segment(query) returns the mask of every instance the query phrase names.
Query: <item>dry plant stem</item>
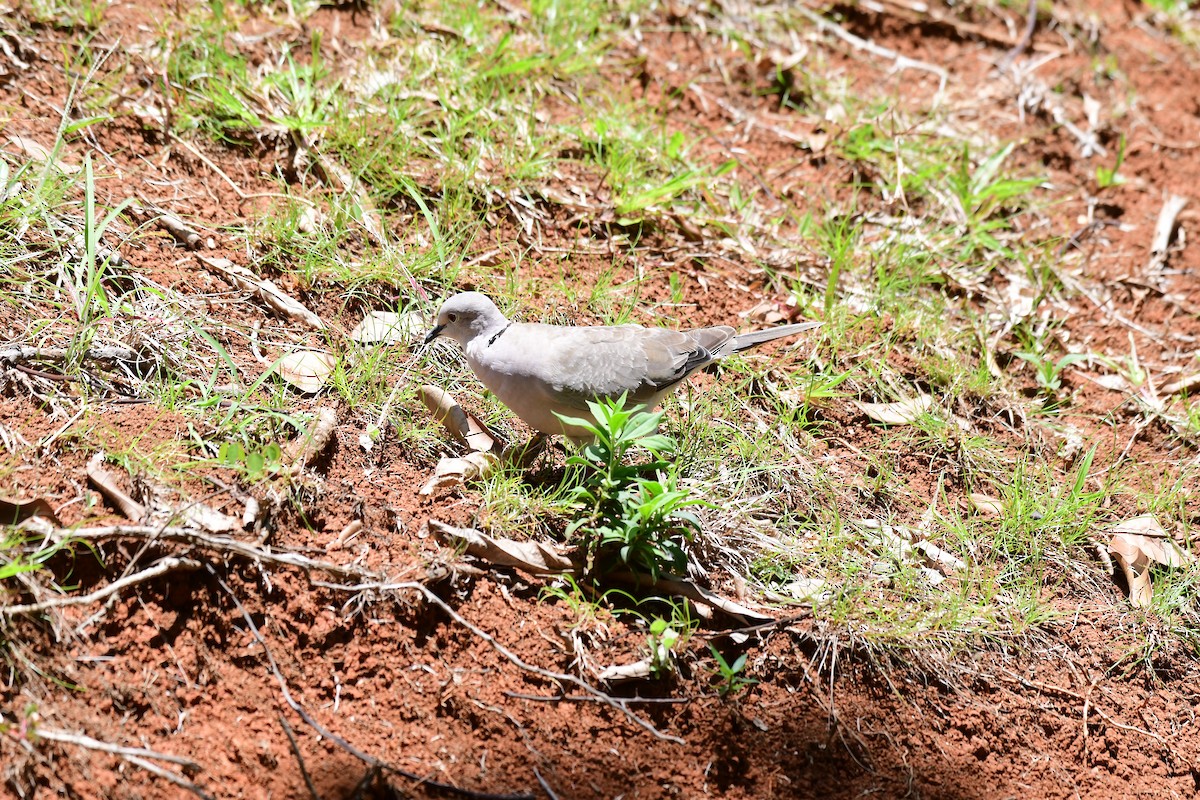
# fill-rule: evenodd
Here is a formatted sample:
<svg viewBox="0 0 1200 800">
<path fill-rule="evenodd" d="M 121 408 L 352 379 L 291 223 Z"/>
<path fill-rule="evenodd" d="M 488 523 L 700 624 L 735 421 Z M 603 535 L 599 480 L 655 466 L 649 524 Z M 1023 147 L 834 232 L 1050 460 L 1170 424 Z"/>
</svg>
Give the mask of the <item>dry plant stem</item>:
<svg viewBox="0 0 1200 800">
<path fill-rule="evenodd" d="M 186 758 L 142 748 L 125 747 L 94 739 L 85 735 L 69 733 L 61 730 L 39 727 L 35 732 L 39 738 L 118 756 L 125 760 L 194 794 L 204 800 L 214 800 L 212 796 L 195 784 L 149 760 L 153 759 L 179 765 L 186 769 L 199 770 L 200 766 L 195 762 Z"/>
<path fill-rule="evenodd" d="M 295 757 L 303 779 L 313 800 L 321 800 L 304 761 L 303 757 L 293 731 L 282 712 L 279 712 L 278 718 L 288 740 L 293 753 Z"/>
<path fill-rule="evenodd" d="M 293 551 L 275 549 L 268 546 L 259 546 L 226 536 L 211 534 L 188 528 L 175 526 L 161 527 L 137 525 L 117 525 L 89 528 L 67 529 L 52 529 L 49 531 L 61 540 L 101 541 L 122 538 L 159 542 L 172 542 L 210 549 L 223 554 L 240 556 L 254 561 L 298 568 L 307 571 L 319 571 L 336 577 L 363 580 L 382 580 L 387 576 L 358 567 L 317 560 Z M 26 524 L 34 530 L 42 530 L 45 523 L 35 519 Z"/>
<path fill-rule="evenodd" d="M 1188 197 L 1177 195 L 1168 195 L 1158 216 L 1150 249 L 1150 258 L 1146 268 L 1146 274 L 1152 274 L 1162 268 L 1166 263 L 1168 250 L 1175 228 L 1176 219 L 1188 202 Z"/>
<path fill-rule="evenodd" d="M 533 769 L 535 776 L 540 786 L 546 794 L 549 800 L 559 800 L 559 797 L 535 766 Z"/>
<path fill-rule="evenodd" d="M 295 146 L 307 154 L 312 160 L 324 183 L 331 188 L 338 189 L 352 196 L 362 209 L 362 225 L 375 243 L 381 245 L 386 242 L 378 212 L 361 183 L 345 168 L 317 151 L 304 134 L 298 131 L 291 131 Z"/>
<path fill-rule="evenodd" d="M 202 237 L 179 218 L 148 202 L 143 204 L 131 206 L 131 211 L 134 215 L 146 219 L 151 219 L 160 227 L 168 232 L 176 241 L 189 249 L 198 249 L 202 244 Z"/>
<path fill-rule="evenodd" d="M 842 27 L 800 4 L 795 4 L 794 9 L 820 29 L 841 39 L 857 49 L 862 50 L 874 56 L 894 62 L 898 70 L 915 69 L 936 75 L 939 80 L 939 94 L 944 90 L 948 81 L 948 72 L 939 66 L 923 61 L 911 58 L 890 49 L 861 38 Z"/>
<path fill-rule="evenodd" d="M 38 361 L 50 361 L 54 362 L 66 360 L 71 354 L 66 348 L 42 348 L 20 345 L 11 345 L 0 349 L 0 364 L 14 365 Z M 129 348 L 116 345 L 95 345 L 76 355 L 85 360 L 136 362 L 143 360 L 136 352 Z"/>
<path fill-rule="evenodd" d="M 230 586 L 218 575 L 211 565 L 206 565 L 206 569 L 232 600 L 254 638 L 262 649 L 272 673 L 280 687 L 285 703 L 311 727 L 321 735 L 373 768 L 386 770 L 441 792 L 481 800 L 535 800 L 529 794 L 498 794 L 477 792 L 430 780 L 381 760 L 362 751 L 330 731 L 313 718 L 291 694 L 286 680 L 282 674 L 270 648 L 247 610 Z M 412 584 L 423 589 L 420 584 Z"/>
<path fill-rule="evenodd" d="M 370 591 L 414 591 L 423 595 L 426 601 L 438 607 L 453 620 L 487 643 L 498 653 L 521 670 L 560 684 L 572 684 L 590 696 L 622 713 L 627 719 L 653 735 L 657 739 L 678 744 L 687 744 L 682 738 L 661 731 L 629 709 L 626 701 L 606 694 L 585 681 L 573 675 L 551 671 L 526 662 L 499 642 L 493 636 L 466 619 L 423 584 L 414 582 L 377 583 L 342 586 L 323 584 L 319 585 L 351 592 Z"/>
<path fill-rule="evenodd" d="M 57 729 L 38 726 L 35 731 L 39 738 L 124 757 L 140 757 L 175 764 L 188 769 L 199 770 L 201 766 L 188 758 L 141 748 L 127 747 L 98 740 L 82 734 L 75 734 Z"/>
<path fill-rule="evenodd" d="M 176 774 L 142 758 L 134 756 L 126 756 L 125 760 L 188 791 L 205 800 L 216 800 L 210 794 L 197 785 Z"/>
<path fill-rule="evenodd" d="M 272 281 L 260 278 L 248 269 L 224 258 L 210 258 L 197 253 L 197 258 L 207 266 L 218 271 L 237 288 L 255 295 L 282 318 L 301 322 L 317 330 L 324 330 L 326 326 L 319 316 L 278 288 Z"/>
<path fill-rule="evenodd" d="M 143 521 L 146 517 L 147 511 L 146 507 L 136 501 L 117 485 L 113 473 L 103 468 L 104 457 L 103 453 L 97 453 L 89 461 L 85 470 L 89 481 L 127 518 L 136 523 Z"/>
<path fill-rule="evenodd" d="M 997 67 L 998 71 L 1002 73 L 1007 72 L 1013 63 L 1031 44 L 1036 27 L 1038 7 L 1038 0 L 1030 0 L 1027 14 L 1026 25 L 1021 38 L 1006 54 Z"/>
<path fill-rule="evenodd" d="M 162 559 L 153 566 L 115 581 L 96 591 L 83 596 L 67 596 L 30 604 L 4 606 L 0 608 L 0 617 L 9 618 L 24 614 L 35 614 L 72 605 L 88 605 L 107 598 L 130 586 L 156 578 L 176 570 L 194 570 L 200 567 L 200 563 L 190 559 L 172 557 Z"/>
</svg>

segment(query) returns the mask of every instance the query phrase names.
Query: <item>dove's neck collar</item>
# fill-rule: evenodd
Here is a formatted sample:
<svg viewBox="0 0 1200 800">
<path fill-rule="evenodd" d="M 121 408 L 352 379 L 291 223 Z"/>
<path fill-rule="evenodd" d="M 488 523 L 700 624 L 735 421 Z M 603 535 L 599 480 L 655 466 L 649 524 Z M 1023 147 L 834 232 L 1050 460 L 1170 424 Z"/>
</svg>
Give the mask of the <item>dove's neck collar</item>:
<svg viewBox="0 0 1200 800">
<path fill-rule="evenodd" d="M 488 339 L 487 344 L 488 347 L 492 346 L 512 325 L 511 321 L 506 324 Z"/>
</svg>

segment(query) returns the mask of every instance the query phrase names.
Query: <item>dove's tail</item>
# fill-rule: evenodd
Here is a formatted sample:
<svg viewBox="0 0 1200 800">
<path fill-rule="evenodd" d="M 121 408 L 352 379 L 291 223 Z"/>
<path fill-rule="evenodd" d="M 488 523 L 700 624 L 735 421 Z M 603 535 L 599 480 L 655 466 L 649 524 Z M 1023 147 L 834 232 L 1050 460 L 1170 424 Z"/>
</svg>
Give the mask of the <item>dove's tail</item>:
<svg viewBox="0 0 1200 800">
<path fill-rule="evenodd" d="M 818 327 L 824 323 L 817 321 L 810 321 L 801 323 L 790 324 L 736 335 L 721 349 L 723 355 L 748 349 L 770 341 L 790 336 Z"/>
</svg>

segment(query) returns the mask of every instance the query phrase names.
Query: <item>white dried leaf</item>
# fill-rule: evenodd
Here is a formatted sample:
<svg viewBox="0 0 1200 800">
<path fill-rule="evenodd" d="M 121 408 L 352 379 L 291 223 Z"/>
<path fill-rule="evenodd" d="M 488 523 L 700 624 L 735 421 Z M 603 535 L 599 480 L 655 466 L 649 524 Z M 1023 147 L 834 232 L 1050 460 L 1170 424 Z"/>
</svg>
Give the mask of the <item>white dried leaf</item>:
<svg viewBox="0 0 1200 800">
<path fill-rule="evenodd" d="M 433 494 L 437 490 L 461 485 L 469 481 L 486 477 L 500 461 L 494 454 L 474 451 L 460 458 L 441 458 L 435 468 L 434 475 L 419 489 L 419 494 L 426 496 Z"/>
<path fill-rule="evenodd" d="M 552 575 L 572 571 L 576 566 L 563 549 L 552 544 L 533 541 L 521 541 L 491 536 L 475 529 L 454 527 L 435 520 L 429 520 L 428 527 L 443 543 L 456 547 L 464 547 L 466 552 L 475 557 L 500 566 L 514 567 L 535 575 Z"/>
<path fill-rule="evenodd" d="M 23 155 L 34 161 L 45 164 L 49 164 L 63 174 L 75 174 L 80 171 L 81 167 L 66 164 L 59 160 L 54 158 L 52 152 L 30 137 L 18 135 L 9 135 L 9 140 Z"/>
<path fill-rule="evenodd" d="M 332 354 L 306 350 L 291 353 L 281 358 L 272 369 L 287 382 L 305 393 L 316 393 L 322 389 L 336 366 L 337 360 Z"/>
<path fill-rule="evenodd" d="M 370 311 L 350 333 L 350 339 L 363 344 L 374 344 L 378 343 L 391 344 L 409 341 L 420 337 L 425 327 L 424 316 L 419 312 L 413 311 L 402 315 L 394 312 L 382 311 Z"/>
<path fill-rule="evenodd" d="M 854 401 L 855 405 L 871 419 L 884 424 L 896 425 L 911 424 L 932 407 L 933 398 L 925 394 L 920 394 L 913 398 L 890 403 L 874 403 Z"/>
<path fill-rule="evenodd" d="M 1003 516 L 1004 511 L 1002 501 L 984 494 L 976 493 L 971 493 L 968 498 L 973 508 L 982 515 L 998 517 Z"/>
</svg>

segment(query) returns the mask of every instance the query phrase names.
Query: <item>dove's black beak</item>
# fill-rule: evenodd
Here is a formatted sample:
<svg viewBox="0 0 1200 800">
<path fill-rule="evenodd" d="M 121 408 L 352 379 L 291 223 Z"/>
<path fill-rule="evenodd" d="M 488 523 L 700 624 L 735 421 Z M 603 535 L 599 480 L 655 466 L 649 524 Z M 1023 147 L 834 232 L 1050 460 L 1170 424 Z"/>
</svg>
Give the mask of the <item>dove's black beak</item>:
<svg viewBox="0 0 1200 800">
<path fill-rule="evenodd" d="M 424 344 L 427 345 L 430 343 L 440 335 L 445 327 L 445 325 L 437 325 L 427 334 L 424 340 Z"/>
</svg>

